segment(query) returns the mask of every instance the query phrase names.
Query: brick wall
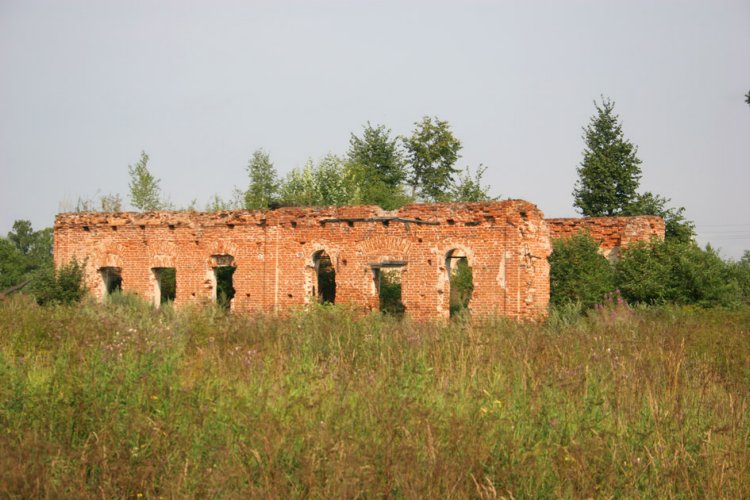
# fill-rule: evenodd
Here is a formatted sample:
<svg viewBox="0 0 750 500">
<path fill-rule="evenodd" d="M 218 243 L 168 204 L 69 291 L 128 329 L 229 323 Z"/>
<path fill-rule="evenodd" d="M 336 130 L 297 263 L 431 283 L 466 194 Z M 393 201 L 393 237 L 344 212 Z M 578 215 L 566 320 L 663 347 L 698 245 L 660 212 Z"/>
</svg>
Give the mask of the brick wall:
<svg viewBox="0 0 750 500">
<path fill-rule="evenodd" d="M 665 228 L 663 218 L 656 216 L 633 216 L 631 217 L 602 217 L 580 218 L 560 218 L 544 219 L 548 226 L 551 238 L 558 238 L 569 237 L 582 230 L 588 232 L 594 239 L 600 243 L 600 252 L 608 258 L 616 258 L 620 248 L 637 241 L 649 241 L 653 236 L 664 240 Z"/>
<path fill-rule="evenodd" d="M 314 302 L 317 279 L 314 255 L 323 249 L 331 258 L 336 277 L 336 303 L 349 304 L 366 312 L 379 307 L 375 269 L 383 265 L 401 265 L 402 297 L 408 316 L 422 320 L 448 317 L 450 288 L 446 257 L 453 249 L 466 256 L 472 269 L 474 288 L 469 306 L 474 316 L 500 315 L 531 319 L 545 316 L 549 298 L 549 230 L 538 207 L 522 200 L 485 203 L 409 205 L 393 212 L 370 206 L 310 208 L 285 208 L 263 211 L 115 213 L 70 213 L 57 215 L 54 228 L 55 262 L 59 265 L 75 257 L 86 262 L 86 284 L 96 298 L 106 294 L 100 269 L 119 268 L 124 290 L 154 301 L 159 291 L 153 268 L 176 268 L 177 286 L 175 305 L 216 300 L 215 266 L 229 255 L 236 269 L 232 279 L 236 292 L 231 308 L 238 311 L 282 311 Z"/>
</svg>

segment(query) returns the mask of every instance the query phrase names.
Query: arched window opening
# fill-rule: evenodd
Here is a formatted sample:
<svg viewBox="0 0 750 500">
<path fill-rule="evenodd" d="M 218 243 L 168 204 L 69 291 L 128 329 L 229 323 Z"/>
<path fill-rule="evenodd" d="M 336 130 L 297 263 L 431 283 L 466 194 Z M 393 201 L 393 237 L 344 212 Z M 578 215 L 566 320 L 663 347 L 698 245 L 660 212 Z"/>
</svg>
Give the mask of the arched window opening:
<svg viewBox="0 0 750 500">
<path fill-rule="evenodd" d="M 316 282 L 313 289 L 313 294 L 317 299 L 318 303 L 322 304 L 327 303 L 335 304 L 336 287 L 335 274 L 335 270 L 330 257 L 324 250 L 316 252 L 313 256 L 313 260 L 316 277 Z"/>
<path fill-rule="evenodd" d="M 223 309 L 230 310 L 233 299 L 235 295 L 235 289 L 233 285 L 233 275 L 236 269 L 236 265 L 233 256 L 229 255 L 214 255 L 212 258 L 215 282 L 215 298 L 218 305 Z"/>
<path fill-rule="evenodd" d="M 450 289 L 449 300 L 449 306 L 450 316 L 452 317 L 468 310 L 473 291 L 473 274 L 466 255 L 462 250 L 454 249 L 447 253 L 445 266 L 449 276 Z"/>
<path fill-rule="evenodd" d="M 117 267 L 103 267 L 99 270 L 102 278 L 103 290 L 103 294 L 105 298 L 111 295 L 122 291 L 122 283 L 121 268 Z"/>
</svg>

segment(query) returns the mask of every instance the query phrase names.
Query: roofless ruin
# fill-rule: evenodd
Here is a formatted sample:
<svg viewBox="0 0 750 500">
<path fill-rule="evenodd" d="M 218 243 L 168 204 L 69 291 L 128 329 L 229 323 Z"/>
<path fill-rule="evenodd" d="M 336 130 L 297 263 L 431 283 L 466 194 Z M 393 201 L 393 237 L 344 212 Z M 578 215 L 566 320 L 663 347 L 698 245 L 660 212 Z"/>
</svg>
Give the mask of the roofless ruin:
<svg viewBox="0 0 750 500">
<path fill-rule="evenodd" d="M 406 314 L 417 320 L 445 319 L 450 315 L 451 274 L 461 265 L 471 268 L 472 289 L 467 299 L 473 316 L 499 315 L 519 319 L 535 319 L 546 315 L 549 298 L 549 269 L 550 239 L 585 228 L 599 241 L 606 256 L 630 242 L 665 236 L 663 220 L 653 216 L 545 220 L 536 205 L 520 200 L 457 204 L 412 204 L 391 212 L 373 206 L 289 208 L 261 211 L 109 213 L 69 213 L 57 215 L 54 228 L 55 261 L 58 266 L 75 258 L 85 263 L 86 286 L 100 300 L 117 290 L 138 294 L 158 305 L 164 300 L 173 300 L 176 307 L 193 302 L 219 301 L 234 311 L 278 312 L 322 301 L 347 304 L 364 311 L 380 309 L 384 278 L 400 283 L 400 301 Z"/>
</svg>

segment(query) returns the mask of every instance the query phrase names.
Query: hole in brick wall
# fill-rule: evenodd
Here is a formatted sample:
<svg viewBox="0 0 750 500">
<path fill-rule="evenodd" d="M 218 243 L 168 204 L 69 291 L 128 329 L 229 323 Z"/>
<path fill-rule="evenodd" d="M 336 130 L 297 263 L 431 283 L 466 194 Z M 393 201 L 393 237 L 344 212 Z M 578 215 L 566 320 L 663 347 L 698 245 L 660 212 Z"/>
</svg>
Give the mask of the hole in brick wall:
<svg viewBox="0 0 750 500">
<path fill-rule="evenodd" d="M 232 255 L 224 254 L 211 255 L 214 278 L 215 299 L 219 307 L 229 311 L 235 294 L 235 289 L 233 285 L 233 275 L 236 269 L 236 264 Z"/>
<path fill-rule="evenodd" d="M 382 224 L 384 227 L 388 227 L 390 223 L 390 221 L 388 220 L 384 220 L 383 219 Z"/>
<path fill-rule="evenodd" d="M 423 242 L 422 238 L 418 238 L 418 242 L 421 243 Z"/>
<path fill-rule="evenodd" d="M 90 231 L 90 227 L 88 226 L 83 226 L 83 231 L 88 232 Z"/>
<path fill-rule="evenodd" d="M 314 254 L 312 259 L 316 276 L 315 285 L 313 288 L 313 296 L 317 298 L 318 303 L 322 304 L 327 303 L 335 304 L 336 287 L 335 270 L 329 255 L 323 249 Z"/>
<path fill-rule="evenodd" d="M 169 224 L 168 227 L 170 231 L 174 231 L 175 229 L 175 225 L 173 224 Z"/>
<path fill-rule="evenodd" d="M 350 220 L 348 221 L 347 222 L 347 226 L 350 227 L 354 227 L 354 222 Z"/>
<path fill-rule="evenodd" d="M 465 226 L 469 227 L 473 227 L 481 225 L 479 221 L 467 221 L 466 223 L 465 221 Z"/>
<path fill-rule="evenodd" d="M 405 307 L 402 301 L 402 267 L 394 267 L 392 268 L 379 268 L 373 269 L 374 277 L 378 293 L 379 301 L 379 310 L 385 314 L 401 317 L 404 315 Z"/>
<path fill-rule="evenodd" d="M 139 228 L 142 230 L 145 230 L 146 226 L 142 224 L 140 226 L 139 224 Z"/>
<path fill-rule="evenodd" d="M 432 265 L 432 260 L 430 259 L 427 260 L 428 265 Z"/>
<path fill-rule="evenodd" d="M 214 269 L 214 271 L 216 282 L 216 299 L 218 306 L 226 310 L 230 310 L 232 301 L 235 295 L 235 289 L 233 285 L 233 275 L 236 269 L 234 266 L 219 266 Z"/>
<path fill-rule="evenodd" d="M 99 271 L 102 279 L 103 293 L 105 298 L 115 293 L 121 293 L 122 289 L 122 283 L 121 268 L 117 267 L 102 267 Z"/>
<path fill-rule="evenodd" d="M 175 301 L 176 295 L 176 269 L 172 267 L 161 267 L 159 268 L 152 268 L 156 286 L 154 292 L 154 304 L 159 307 L 162 304 Z"/>
<path fill-rule="evenodd" d="M 450 316 L 453 317 L 467 310 L 471 299 L 474 287 L 473 282 L 473 274 L 466 255 L 463 251 L 456 249 L 452 249 L 446 255 L 445 268 L 449 276 L 450 291 L 449 298 L 449 306 Z"/>
<path fill-rule="evenodd" d="M 287 295 L 288 298 L 293 298 L 293 294 L 289 293 Z"/>
<path fill-rule="evenodd" d="M 291 221 L 290 224 L 292 228 L 296 228 L 297 226 L 297 222 L 295 221 Z"/>
<path fill-rule="evenodd" d="M 486 216 L 484 217 L 486 221 L 490 223 L 494 223 L 496 219 L 494 218 L 496 217 L 489 215 L 491 216 Z"/>
<path fill-rule="evenodd" d="M 447 221 L 446 221 L 448 225 L 453 225 L 455 224 L 455 220 L 451 219 L 447 219 Z"/>
<path fill-rule="evenodd" d="M 235 227 L 235 225 L 230 223 L 231 224 L 227 224 L 227 228 L 230 230 L 233 230 Z"/>
<path fill-rule="evenodd" d="M 520 215 L 523 220 L 527 220 L 528 216 L 528 215 L 526 211 L 520 211 Z"/>
<path fill-rule="evenodd" d="M 111 226 L 111 230 L 113 231 L 117 231 L 118 230 L 117 226 Z"/>
</svg>

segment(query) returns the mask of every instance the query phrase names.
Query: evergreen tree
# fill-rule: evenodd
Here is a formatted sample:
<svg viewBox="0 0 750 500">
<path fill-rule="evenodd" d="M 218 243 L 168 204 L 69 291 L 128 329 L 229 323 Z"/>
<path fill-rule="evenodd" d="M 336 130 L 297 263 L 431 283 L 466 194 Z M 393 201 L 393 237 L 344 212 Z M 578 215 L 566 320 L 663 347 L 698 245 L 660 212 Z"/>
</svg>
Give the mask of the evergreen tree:
<svg viewBox="0 0 750 500">
<path fill-rule="evenodd" d="M 454 176 L 460 171 L 454 166 L 460 156 L 462 144 L 453 134 L 447 121 L 425 116 L 416 126 L 411 136 L 403 139 L 410 167 L 408 182 L 412 189 L 412 197 L 418 194 L 421 199 L 428 201 L 444 201 L 450 198 L 449 190 Z"/>
<path fill-rule="evenodd" d="M 161 201 L 161 193 L 159 185 L 160 179 L 155 178 L 150 172 L 148 168 L 149 155 L 142 151 L 140 160 L 134 165 L 130 165 L 128 169 L 130 177 L 130 183 L 129 183 L 131 203 L 136 209 L 143 211 L 153 211 L 162 209 L 167 205 Z"/>
<path fill-rule="evenodd" d="M 614 112 L 614 102 L 603 97 L 601 106 L 594 102 L 597 112 L 583 132 L 586 146 L 581 164 L 577 171 L 580 179 L 576 182 L 573 194 L 575 199 L 574 204 L 584 216 L 611 216 L 623 214 L 636 199 L 641 175 L 640 160 L 636 155 L 637 147 L 625 139 L 618 116 Z"/>
<path fill-rule="evenodd" d="M 277 173 L 268 153 L 261 149 L 257 149 L 253 154 L 247 167 L 250 180 L 250 184 L 245 194 L 245 208 L 250 209 L 266 209 L 275 199 L 278 193 L 279 183 L 277 177 Z"/>
<path fill-rule="evenodd" d="M 346 166 L 346 176 L 355 188 L 355 192 L 351 201 L 358 204 L 376 204 L 386 209 L 392 209 L 402 205 L 406 201 L 403 191 L 402 183 L 406 177 L 403 156 L 398 145 L 398 139 L 390 137 L 391 130 L 382 125 L 374 127 L 368 122 L 361 137 L 351 134 Z"/>
</svg>

